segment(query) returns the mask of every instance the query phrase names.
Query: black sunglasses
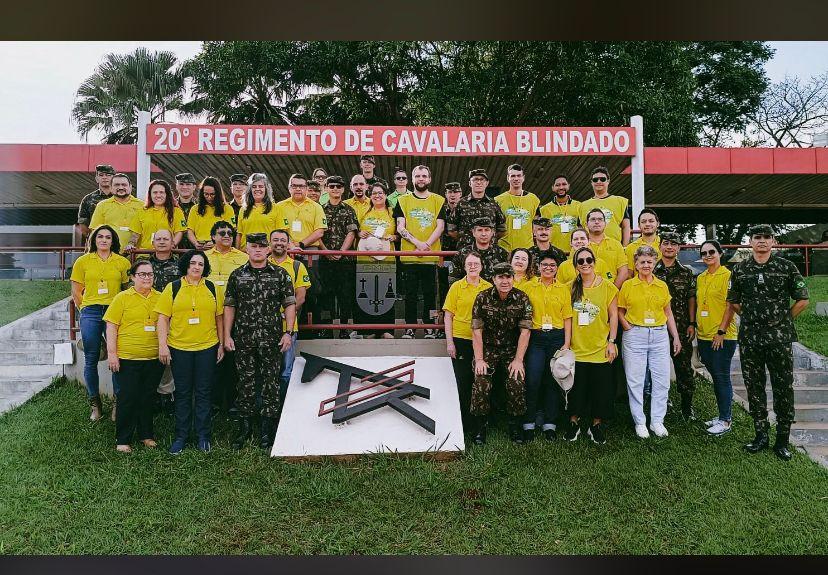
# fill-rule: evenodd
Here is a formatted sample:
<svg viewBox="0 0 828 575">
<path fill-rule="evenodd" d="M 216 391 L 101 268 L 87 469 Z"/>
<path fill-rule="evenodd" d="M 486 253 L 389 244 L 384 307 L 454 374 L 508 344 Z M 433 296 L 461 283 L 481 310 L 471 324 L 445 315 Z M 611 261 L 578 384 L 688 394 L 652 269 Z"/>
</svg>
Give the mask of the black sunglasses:
<svg viewBox="0 0 828 575">
<path fill-rule="evenodd" d="M 344 187 L 342 184 L 329 184 L 327 187 L 331 189 L 340 189 Z"/>
<path fill-rule="evenodd" d="M 394 178 L 396 179 L 394 180 L 406 180 L 408 179 L 407 176 L 399 176 Z"/>
<path fill-rule="evenodd" d="M 223 237 L 230 237 L 234 234 L 231 230 L 225 230 L 227 229 L 223 230 L 218 230 L 216 231 L 216 235 Z"/>
<path fill-rule="evenodd" d="M 716 250 L 709 250 L 705 251 L 701 251 L 700 253 L 702 257 L 710 257 L 714 256 L 717 252 Z"/>
<path fill-rule="evenodd" d="M 589 264 L 593 264 L 595 260 L 591 257 L 587 257 L 585 258 L 579 258 L 575 261 L 579 265 Z"/>
<path fill-rule="evenodd" d="M 590 180 L 595 183 L 601 182 L 605 182 L 609 179 L 606 177 L 594 177 Z"/>
</svg>

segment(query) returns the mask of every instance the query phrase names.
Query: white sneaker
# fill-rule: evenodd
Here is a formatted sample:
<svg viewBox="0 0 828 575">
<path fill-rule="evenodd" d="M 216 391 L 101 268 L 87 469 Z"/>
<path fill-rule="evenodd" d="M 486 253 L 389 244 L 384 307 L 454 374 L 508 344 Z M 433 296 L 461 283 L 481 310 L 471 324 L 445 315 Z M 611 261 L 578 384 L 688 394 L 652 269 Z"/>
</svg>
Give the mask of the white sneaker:
<svg viewBox="0 0 828 575">
<path fill-rule="evenodd" d="M 353 330 L 349 332 L 348 337 L 351 339 L 363 339 L 364 336 L 356 331 L 357 330 Z"/>
<path fill-rule="evenodd" d="M 401 337 L 403 339 L 414 339 L 415 337 L 415 331 L 412 329 L 406 329 L 404 333 Z"/>
<path fill-rule="evenodd" d="M 425 332 L 424 339 L 436 339 L 437 337 L 436 330 L 432 329 L 426 329 Z"/>
<path fill-rule="evenodd" d="M 713 419 L 708 421 L 704 423 L 706 427 L 709 427 L 714 426 L 719 423 L 720 423 L 721 420 L 717 417 Z"/>
<path fill-rule="evenodd" d="M 707 433 L 715 436 L 719 436 L 731 431 L 731 424 L 723 421 L 719 421 L 708 429 L 707 428 Z"/>
<path fill-rule="evenodd" d="M 661 437 L 668 437 L 668 430 L 664 427 L 663 423 L 651 423 L 650 428 L 656 436 Z"/>
<path fill-rule="evenodd" d="M 638 437 L 644 439 L 649 438 L 649 433 L 648 433 L 646 425 L 642 424 L 638 424 L 640 425 L 635 425 L 635 431 Z"/>
</svg>

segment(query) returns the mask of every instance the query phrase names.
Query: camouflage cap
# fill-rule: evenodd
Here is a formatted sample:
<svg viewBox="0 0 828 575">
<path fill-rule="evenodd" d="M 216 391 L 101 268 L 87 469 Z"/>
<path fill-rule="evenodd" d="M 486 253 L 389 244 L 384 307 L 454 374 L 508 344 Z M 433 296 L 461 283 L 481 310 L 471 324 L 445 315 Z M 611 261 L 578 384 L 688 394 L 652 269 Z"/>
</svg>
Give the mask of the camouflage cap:
<svg viewBox="0 0 828 575">
<path fill-rule="evenodd" d="M 230 176 L 230 182 L 241 182 L 246 184 L 248 178 L 245 174 L 239 173 Z"/>
<path fill-rule="evenodd" d="M 343 177 L 338 175 L 333 175 L 326 178 L 325 185 L 328 186 L 332 184 L 338 184 L 344 187 L 346 183 Z"/>
<path fill-rule="evenodd" d="M 375 165 L 375 160 L 373 155 L 361 155 L 360 157 L 360 161 L 367 161 Z"/>
<path fill-rule="evenodd" d="M 495 226 L 493 221 L 488 217 L 479 217 L 474 220 L 471 227 L 485 227 L 494 228 Z"/>
<path fill-rule="evenodd" d="M 175 178 L 178 183 L 191 183 L 195 184 L 196 180 L 194 176 L 190 173 L 185 172 L 185 173 L 176 174 Z"/>
<path fill-rule="evenodd" d="M 676 244 L 681 244 L 681 240 L 679 234 L 672 232 L 663 232 L 659 235 L 662 242 L 667 241 Z"/>
<path fill-rule="evenodd" d="M 269 244 L 266 233 L 251 233 L 246 235 L 246 242 L 249 244 L 254 244 L 262 246 L 266 248 Z"/>
<path fill-rule="evenodd" d="M 489 177 L 484 169 L 474 169 L 469 171 L 469 179 L 470 179 L 476 176 L 480 176 L 484 177 L 487 181 L 491 181 Z"/>
<path fill-rule="evenodd" d="M 543 217 L 538 217 L 533 220 L 533 224 L 539 227 L 544 228 L 552 228 L 552 222 L 549 218 Z"/>
<path fill-rule="evenodd" d="M 445 191 L 448 192 L 462 192 L 462 187 L 460 183 L 458 182 L 450 182 L 445 184 Z"/>
<path fill-rule="evenodd" d="M 512 267 L 509 263 L 503 262 L 495 264 L 492 268 L 492 272 L 493 276 L 503 275 L 514 276 L 514 271 Z"/>
<path fill-rule="evenodd" d="M 760 234 L 765 235 L 769 235 L 773 236 L 774 234 L 773 230 L 771 226 L 767 224 L 759 224 L 751 227 L 748 232 L 750 236 Z"/>
<path fill-rule="evenodd" d="M 106 164 L 98 164 L 95 169 L 96 173 L 101 174 L 113 175 L 116 173 L 112 165 Z"/>
</svg>

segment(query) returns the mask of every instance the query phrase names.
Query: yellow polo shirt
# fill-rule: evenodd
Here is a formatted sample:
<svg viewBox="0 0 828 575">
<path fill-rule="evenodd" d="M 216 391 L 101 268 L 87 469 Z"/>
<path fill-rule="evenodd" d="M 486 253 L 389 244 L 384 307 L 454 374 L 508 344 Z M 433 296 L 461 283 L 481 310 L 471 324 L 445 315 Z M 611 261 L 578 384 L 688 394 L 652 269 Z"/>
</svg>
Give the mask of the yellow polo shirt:
<svg viewBox="0 0 828 575">
<path fill-rule="evenodd" d="M 606 363 L 608 360 L 605 354 L 609 335 L 609 307 L 618 294 L 618 288 L 611 282 L 602 278 L 601 283 L 593 287 L 584 287 L 584 297 L 573 304 L 573 312 L 571 348 L 575 355 L 578 362 L 597 363 Z"/>
<path fill-rule="evenodd" d="M 539 281 L 537 277 L 530 278 L 526 277 L 519 279 L 515 277 L 513 283 L 513 287 L 522 291 L 528 295 L 529 291 L 535 283 Z"/>
<path fill-rule="evenodd" d="M 567 259 L 559 265 L 556 280 L 561 283 L 570 283 L 577 277 L 577 272 L 571 259 Z M 616 271 L 612 269 L 603 259 L 597 258 L 595 265 L 595 273 L 601 277 L 612 282 L 616 276 Z M 587 256 L 586 252 L 582 256 Z"/>
<path fill-rule="evenodd" d="M 442 310 L 450 312 L 453 316 L 453 337 L 468 340 L 472 340 L 472 330 L 471 325 L 473 305 L 478 294 L 493 285 L 481 277 L 477 285 L 470 285 L 465 277 L 451 284 Z"/>
<path fill-rule="evenodd" d="M 215 285 L 217 289 L 217 295 L 220 295 L 222 300 L 226 289 L 226 284 L 231 272 L 245 264 L 249 258 L 246 253 L 234 248 L 225 253 L 221 253 L 215 247 L 205 252 L 211 267 L 211 272 L 209 278 Z"/>
<path fill-rule="evenodd" d="M 232 224 L 235 229 L 237 225 L 235 214 L 233 210 L 229 205 L 225 204 L 223 208 L 220 216 L 216 216 L 212 206 L 207 206 L 204 216 L 199 215 L 198 210 L 198 206 L 194 206 L 189 213 L 187 220 L 187 228 L 193 231 L 198 241 L 204 242 L 212 239 L 210 233 L 213 225 L 217 222 L 222 220 Z"/>
<path fill-rule="evenodd" d="M 128 243 L 132 233 L 130 226 L 136 214 L 144 209 L 144 202 L 131 195 L 126 202 L 120 202 L 113 196 L 98 203 L 90 221 L 89 228 L 94 229 L 101 225 L 107 224 L 113 227 L 118 234 L 120 242 L 122 250 Z"/>
<path fill-rule="evenodd" d="M 113 253 L 104 261 L 94 252 L 82 255 L 76 261 L 73 266 L 70 280 L 83 285 L 84 289 L 82 298 L 81 309 L 89 305 L 109 305 L 115 296 L 128 281 L 128 272 L 131 266 L 130 261 L 118 254 Z"/>
<path fill-rule="evenodd" d="M 513 249 L 519 247 L 527 248 L 533 245 L 532 221 L 541 202 L 536 195 L 526 191 L 520 196 L 513 195 L 507 190 L 494 198 L 504 214 L 506 221 L 506 234 L 499 240 L 498 244 L 509 252 Z"/>
<path fill-rule="evenodd" d="M 553 199 L 551 202 L 541 207 L 540 212 L 541 216 L 550 219 L 552 223 L 552 227 L 550 232 L 550 242 L 565 253 L 570 253 L 571 247 L 571 237 L 572 233 L 578 226 L 581 202 L 574 200 L 570 200 L 568 204 L 560 205 Z"/>
<path fill-rule="evenodd" d="M 716 334 L 727 307 L 726 298 L 730 284 L 731 272 L 728 268 L 721 266 L 712 275 L 706 270 L 697 277 L 697 306 L 696 310 L 697 332 L 697 339 L 711 341 Z M 725 339 L 732 340 L 737 340 L 737 327 L 734 315 L 726 329 Z"/>
<path fill-rule="evenodd" d="M 154 309 L 161 294 L 153 288 L 147 296 L 143 296 L 132 287 L 117 294 L 108 308 L 103 318 L 107 322 L 118 326 L 117 347 L 117 356 L 122 359 L 133 360 L 150 360 L 158 358 L 158 343 L 156 327 L 158 314 Z"/>
<path fill-rule="evenodd" d="M 571 292 L 569 286 L 557 281 L 549 285 L 545 284 L 540 280 L 531 283 L 528 289 L 524 290 L 533 306 L 533 329 L 564 329 L 564 320 L 574 317 L 571 303 Z"/>
<path fill-rule="evenodd" d="M 352 207 L 356 213 L 357 219 L 360 222 L 364 216 L 370 209 L 372 205 L 370 198 L 366 195 L 364 200 L 360 201 L 353 197 L 347 199 L 343 201 L 343 203 Z"/>
<path fill-rule="evenodd" d="M 426 241 L 437 227 L 438 218 L 445 203 L 445 198 L 432 192 L 425 198 L 419 198 L 412 193 L 399 197 L 396 209 L 401 212 L 406 221 L 406 228 L 417 240 Z M 401 256 L 400 261 L 414 263 L 433 263 L 439 261 L 439 257 L 435 256 L 418 257 L 414 256 Z M 406 239 L 401 239 L 401 251 L 413 251 L 417 248 Z M 441 239 L 438 237 L 431 247 L 433 251 L 441 251 Z"/>
<path fill-rule="evenodd" d="M 657 234 L 653 243 L 649 244 L 643 241 L 642 237 L 630 242 L 625 248 L 625 252 L 627 257 L 627 264 L 630 270 L 635 270 L 634 261 L 634 255 L 636 250 L 641 246 L 647 245 L 654 248 L 657 254 L 656 262 L 661 258 L 660 245 L 660 238 Z"/>
<path fill-rule="evenodd" d="M 273 264 L 282 268 L 287 272 L 291 279 L 295 293 L 297 288 L 309 288 L 311 284 L 310 278 L 305 265 L 301 262 L 295 267 L 295 260 L 288 256 L 280 263 L 276 261 L 272 256 L 268 259 Z M 298 308 L 293 331 L 298 330 Z M 286 332 L 287 328 L 283 316 L 282 327 Z M 284 307 L 281 312 L 284 314 Z"/>
<path fill-rule="evenodd" d="M 301 241 L 317 229 L 327 229 L 327 222 L 324 210 L 321 205 L 307 198 L 300 204 L 295 203 L 291 197 L 276 204 L 284 228 L 288 230 L 291 240 L 295 243 Z M 319 240 L 309 245 L 318 246 L 320 241 Z"/>
<path fill-rule="evenodd" d="M 143 209 L 135 214 L 129 226 L 131 232 L 139 234 L 140 238 L 137 247 L 140 249 L 153 249 L 152 243 L 155 232 L 161 229 L 165 229 L 170 231 L 174 235 L 179 232 L 186 230 L 186 218 L 181 208 L 175 206 L 173 212 L 173 220 L 171 224 L 167 217 L 167 212 L 163 207 L 151 206 L 153 207 Z"/>
<path fill-rule="evenodd" d="M 607 236 L 620 242 L 622 239 L 621 225 L 629 203 L 628 199 L 620 196 L 608 195 L 607 197 L 599 199 L 594 197 L 582 202 L 580 207 L 579 218 L 585 225 L 587 221 L 587 213 L 594 208 L 599 208 L 604 212 L 606 221 L 606 227 L 605 232 Z"/>
<path fill-rule="evenodd" d="M 594 252 L 597 258 L 604 260 L 609 267 L 614 270 L 616 278 L 620 268 L 627 265 L 627 256 L 622 245 L 619 240 L 611 239 L 606 234 L 604 238 L 598 245 L 590 240 L 589 246 Z"/>
<path fill-rule="evenodd" d="M 241 208 L 238 215 L 238 225 L 237 232 L 240 239 L 240 248 L 243 249 L 246 244 L 246 235 L 253 233 L 265 233 L 269 239 L 271 232 L 276 229 L 287 229 L 287 225 L 282 218 L 279 217 L 279 210 L 276 204 L 273 205 L 268 213 L 264 213 L 264 204 L 259 205 L 254 205 L 247 217 L 244 216 L 246 210 L 245 206 Z"/>
<path fill-rule="evenodd" d="M 618 306 L 626 310 L 625 316 L 628 322 L 634 325 L 648 327 L 654 327 L 666 325 L 667 320 L 664 309 L 670 303 L 671 298 L 667 284 L 653 275 L 651 283 L 646 283 L 637 276 L 624 282 L 619 293 Z"/>
<path fill-rule="evenodd" d="M 381 209 L 383 210 L 370 210 L 363 215 L 359 220 L 360 226 L 360 231 L 366 231 L 373 235 L 377 235 L 377 237 L 384 237 L 396 234 L 396 221 L 392 214 L 391 210 Z M 376 262 L 371 256 L 358 256 L 358 261 L 369 262 Z M 375 233 L 379 230 L 381 233 L 378 235 Z M 390 249 L 395 249 L 392 243 Z"/>
<path fill-rule="evenodd" d="M 215 317 L 223 315 L 223 297 L 220 291 L 216 290 L 217 300 L 206 286 L 204 277 L 196 286 L 190 285 L 185 278 L 181 278 L 181 287 L 174 302 L 172 296 L 172 282 L 164 288 L 153 311 L 171 318 L 168 340 L 168 345 L 179 350 L 190 351 L 201 351 L 219 343 Z"/>
</svg>

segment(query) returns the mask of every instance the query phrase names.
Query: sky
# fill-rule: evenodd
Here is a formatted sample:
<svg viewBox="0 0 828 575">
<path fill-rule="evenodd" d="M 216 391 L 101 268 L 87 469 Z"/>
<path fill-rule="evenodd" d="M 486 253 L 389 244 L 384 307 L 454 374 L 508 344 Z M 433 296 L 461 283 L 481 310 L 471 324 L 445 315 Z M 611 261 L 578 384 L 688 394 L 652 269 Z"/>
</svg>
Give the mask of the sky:
<svg viewBox="0 0 828 575">
<path fill-rule="evenodd" d="M 82 81 L 92 73 L 105 55 L 110 52 L 127 53 L 140 46 L 155 50 L 171 50 L 182 60 L 192 57 L 200 51 L 200 42 L 0 42 L 0 76 L 5 80 L 0 86 L 0 143 L 83 143 L 70 119 L 75 92 Z M 765 68 L 771 81 L 779 81 L 787 75 L 808 78 L 828 71 L 828 42 L 769 42 L 777 52 Z M 88 143 L 98 143 L 101 136 L 90 136 Z"/>
</svg>

